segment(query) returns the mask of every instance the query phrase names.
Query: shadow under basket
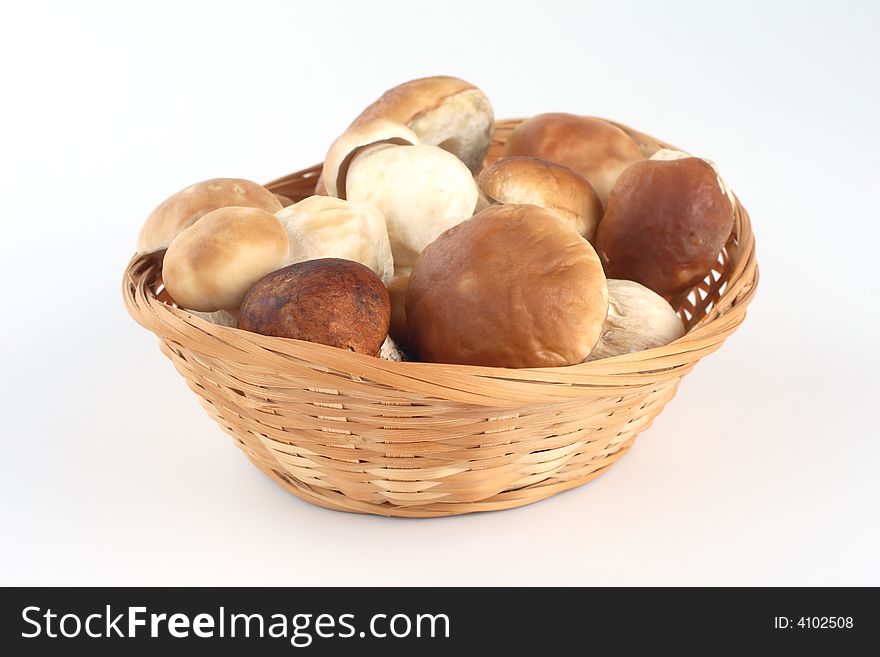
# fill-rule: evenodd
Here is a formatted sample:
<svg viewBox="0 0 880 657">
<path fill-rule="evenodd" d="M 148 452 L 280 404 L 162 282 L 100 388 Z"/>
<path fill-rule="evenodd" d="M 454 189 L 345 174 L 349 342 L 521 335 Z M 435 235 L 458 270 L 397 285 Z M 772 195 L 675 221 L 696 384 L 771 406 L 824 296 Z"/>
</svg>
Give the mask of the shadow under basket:
<svg viewBox="0 0 880 657">
<path fill-rule="evenodd" d="M 716 350 L 742 322 L 757 285 L 758 271 L 748 214 L 737 201 L 733 230 L 714 270 L 704 281 L 673 302 L 689 331 L 684 337 L 664 347 L 567 367 L 532 369 L 513 369 L 411 362 L 391 362 L 318 344 L 261 335 L 212 324 L 174 306 L 163 291 L 159 256 L 134 256 L 124 274 L 123 291 L 126 307 L 135 320 L 158 336 L 161 348 L 211 415 L 258 468 L 296 496 L 330 509 L 405 517 L 428 517 L 505 509 L 528 504 L 582 484 L 600 475 L 624 454 L 675 394 L 680 381 L 702 357 Z M 296 201 L 312 194 L 320 165 L 271 182 L 267 187 Z M 487 163 L 499 158 L 506 138 L 519 120 L 499 120 Z M 647 155 L 666 144 L 616 123 L 639 142 Z"/>
</svg>

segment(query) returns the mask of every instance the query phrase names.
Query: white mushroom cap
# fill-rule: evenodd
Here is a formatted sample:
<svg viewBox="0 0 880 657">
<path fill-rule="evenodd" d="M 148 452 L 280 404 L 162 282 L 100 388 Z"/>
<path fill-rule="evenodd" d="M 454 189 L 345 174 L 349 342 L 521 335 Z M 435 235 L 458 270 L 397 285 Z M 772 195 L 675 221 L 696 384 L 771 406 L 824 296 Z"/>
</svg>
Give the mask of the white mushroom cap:
<svg viewBox="0 0 880 657">
<path fill-rule="evenodd" d="M 598 342 L 585 361 L 591 361 L 662 346 L 670 343 L 685 335 L 684 326 L 681 319 L 665 299 L 641 284 L 629 280 L 607 279 L 609 301 L 608 312 L 603 329 Z"/>
<path fill-rule="evenodd" d="M 418 144 L 420 140 L 414 132 L 401 123 L 383 118 L 376 118 L 352 126 L 332 143 L 328 151 L 322 169 L 321 180 L 327 195 L 346 198 L 344 180 L 352 158 L 360 148 L 379 143 Z M 341 177 L 343 184 L 339 185 Z"/>
<path fill-rule="evenodd" d="M 446 230 L 472 216 L 478 197 L 478 189 L 470 171 L 457 157 L 438 147 L 427 145 L 406 146 L 392 145 L 378 145 L 360 151 L 350 165 L 346 180 L 346 195 L 348 199 L 373 205 L 380 209 L 385 216 L 395 267 L 411 267 L 422 250 Z"/>
<path fill-rule="evenodd" d="M 371 205 L 324 196 L 311 196 L 280 211 L 275 215 L 285 228 L 289 237 L 290 249 L 285 265 L 321 258 L 339 258 L 356 261 L 370 268 L 387 284 L 393 276 L 394 266 L 388 234 L 383 214 L 379 209 Z"/>
</svg>

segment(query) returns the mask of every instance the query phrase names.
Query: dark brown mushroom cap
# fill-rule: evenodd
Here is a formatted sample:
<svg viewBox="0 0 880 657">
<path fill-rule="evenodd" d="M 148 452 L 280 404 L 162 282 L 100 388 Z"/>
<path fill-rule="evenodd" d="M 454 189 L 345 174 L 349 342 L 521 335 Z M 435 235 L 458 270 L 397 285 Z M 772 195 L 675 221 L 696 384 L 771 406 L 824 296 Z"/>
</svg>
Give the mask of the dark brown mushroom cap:
<svg viewBox="0 0 880 657">
<path fill-rule="evenodd" d="M 608 277 L 635 281 L 666 297 L 686 291 L 705 277 L 716 262 L 732 228 L 733 212 L 731 204 L 719 185 L 717 175 L 711 166 L 702 159 L 690 157 L 671 161 L 645 160 L 632 165 L 620 177 L 610 196 L 608 208 L 598 228 L 596 244 Z"/>
<path fill-rule="evenodd" d="M 357 262 L 335 258 L 324 258 L 297 263 L 275 271 L 259 280 L 250 290 L 241 305 L 238 328 L 272 336 L 298 339 L 332 346 L 373 356 L 377 355 L 388 333 L 391 309 L 388 293 L 378 276 L 367 267 Z"/>
</svg>

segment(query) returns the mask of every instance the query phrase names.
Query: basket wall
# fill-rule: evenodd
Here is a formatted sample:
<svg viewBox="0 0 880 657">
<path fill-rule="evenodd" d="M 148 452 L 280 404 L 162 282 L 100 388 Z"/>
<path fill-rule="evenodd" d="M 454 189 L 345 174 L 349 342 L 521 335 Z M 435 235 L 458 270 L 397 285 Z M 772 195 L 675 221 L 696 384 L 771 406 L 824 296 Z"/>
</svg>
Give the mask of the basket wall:
<svg viewBox="0 0 880 657">
<path fill-rule="evenodd" d="M 712 274 L 687 294 L 672 300 L 690 330 L 683 338 L 665 347 L 563 368 L 510 369 L 424 363 L 390 362 L 317 344 L 269 337 L 214 325 L 173 306 L 161 286 L 161 261 L 155 256 L 133 258 L 122 281 L 125 304 L 134 318 L 159 337 L 161 348 L 200 399 L 203 406 L 257 467 L 296 495 L 317 504 L 339 510 L 412 517 L 438 516 L 508 508 L 536 501 L 593 479 L 620 458 L 674 395 L 681 379 L 702 357 L 717 349 L 742 321 L 757 284 L 758 272 L 748 215 L 737 202 L 733 232 Z M 269 183 L 271 190 L 298 200 L 311 194 L 321 167 L 317 166 Z M 498 159 L 515 119 L 496 123 L 496 138 L 487 161 Z M 620 125 L 640 143 L 647 154 L 667 145 Z"/>
</svg>

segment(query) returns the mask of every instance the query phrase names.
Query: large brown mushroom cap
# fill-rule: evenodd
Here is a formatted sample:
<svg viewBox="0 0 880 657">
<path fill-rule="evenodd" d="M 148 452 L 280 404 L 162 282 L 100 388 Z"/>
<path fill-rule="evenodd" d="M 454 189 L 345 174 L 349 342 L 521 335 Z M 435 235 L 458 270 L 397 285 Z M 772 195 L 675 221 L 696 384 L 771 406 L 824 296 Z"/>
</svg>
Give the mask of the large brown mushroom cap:
<svg viewBox="0 0 880 657">
<path fill-rule="evenodd" d="M 454 154 L 474 172 L 479 169 L 491 143 L 494 125 L 494 115 L 490 102 L 484 93 L 471 83 L 451 76 L 434 76 L 409 81 L 386 91 L 380 98 L 365 109 L 353 122 L 353 126 L 380 118 L 387 119 L 406 125 L 417 134 L 422 143 L 438 146 Z"/>
<path fill-rule="evenodd" d="M 587 180 L 563 165 L 528 157 L 511 157 L 501 159 L 481 171 L 478 180 L 481 189 L 488 198 L 503 204 L 528 204 L 542 207 L 550 211 L 567 225 L 592 242 L 595 236 L 596 228 L 602 216 L 603 208 L 600 199 Z"/>
<path fill-rule="evenodd" d="M 589 243 L 546 210 L 530 205 L 495 205 L 445 232 L 424 250 L 413 268 L 406 300 L 406 315 L 411 342 L 419 356 L 427 361 L 508 367 L 540 367 L 570 365 L 584 360 L 598 340 L 609 305 L 605 277 L 597 255 Z"/>
<path fill-rule="evenodd" d="M 564 165 L 587 179 L 606 206 L 612 188 L 620 174 L 630 165 L 645 158 L 638 144 L 621 129 L 603 120 L 564 113 L 548 113 L 535 116 L 519 124 L 510 135 L 505 147 L 505 156 L 528 156 Z"/>
<path fill-rule="evenodd" d="M 139 254 L 153 253 L 168 248 L 177 235 L 208 213 L 220 208 L 232 206 L 257 208 L 273 213 L 283 208 L 282 202 L 271 192 L 257 183 L 245 179 L 227 178 L 216 178 L 196 183 L 174 194 L 160 204 L 146 219 L 138 239 L 137 250 Z"/>
<path fill-rule="evenodd" d="M 323 258 L 294 264 L 271 273 L 254 284 L 241 304 L 238 328 L 271 336 L 291 338 L 323 344 L 373 356 L 377 355 L 388 333 L 391 309 L 387 291 L 381 281 L 371 269 L 357 262 L 335 258 Z"/>
<path fill-rule="evenodd" d="M 718 182 L 717 175 L 710 165 L 702 159 L 691 157 L 670 161 L 647 160 L 634 164 L 624 172 L 611 194 L 608 207 L 598 230 L 596 244 L 608 277 L 637 281 L 659 294 L 668 297 L 685 291 L 703 279 L 715 264 L 732 228 L 733 213 L 731 204 Z"/>
</svg>

